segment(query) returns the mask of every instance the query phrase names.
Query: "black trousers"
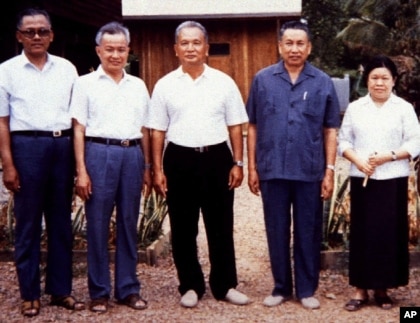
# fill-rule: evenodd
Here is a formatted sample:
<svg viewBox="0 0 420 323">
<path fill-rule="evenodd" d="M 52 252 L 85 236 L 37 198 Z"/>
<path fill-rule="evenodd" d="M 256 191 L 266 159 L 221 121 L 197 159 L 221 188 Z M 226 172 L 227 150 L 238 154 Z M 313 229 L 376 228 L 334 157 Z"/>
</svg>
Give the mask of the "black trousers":
<svg viewBox="0 0 420 323">
<path fill-rule="evenodd" d="M 206 231 L 211 268 L 209 282 L 213 296 L 217 299 L 223 299 L 230 288 L 236 287 L 237 281 L 233 235 L 233 209 L 234 191 L 228 189 L 228 183 L 229 173 L 233 164 L 232 154 L 226 143 L 211 146 L 203 152 L 169 143 L 165 151 L 163 163 L 168 187 L 167 198 L 172 238 L 172 252 L 180 283 L 179 288 L 181 295 L 191 289 L 195 290 L 200 299 L 204 295 L 205 289 L 204 276 L 197 255 L 197 245 L 198 223 L 201 210 Z"/>
</svg>

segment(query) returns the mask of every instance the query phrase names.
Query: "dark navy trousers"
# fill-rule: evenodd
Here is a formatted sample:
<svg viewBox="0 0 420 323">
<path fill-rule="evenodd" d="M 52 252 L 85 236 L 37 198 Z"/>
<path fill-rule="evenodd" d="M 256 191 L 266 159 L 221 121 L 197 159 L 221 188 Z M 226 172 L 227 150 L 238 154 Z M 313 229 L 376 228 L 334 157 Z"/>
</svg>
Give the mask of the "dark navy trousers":
<svg viewBox="0 0 420 323">
<path fill-rule="evenodd" d="M 14 194 L 14 212 L 16 221 L 15 232 L 15 259 L 21 296 L 25 300 L 40 299 L 40 247 L 42 228 L 42 219 L 44 214 L 46 231 L 48 239 L 47 247 L 48 251 L 46 268 L 45 293 L 57 296 L 71 294 L 72 284 L 72 242 L 71 209 L 74 169 L 73 143 L 71 137 L 41 137 L 21 135 L 12 135 L 11 141 L 13 158 L 20 180 L 20 191 Z"/>
<path fill-rule="evenodd" d="M 116 234 L 115 273 L 115 286 L 114 291 L 116 299 L 121 300 L 131 294 L 139 294 L 140 284 L 136 276 L 137 254 L 137 225 L 140 209 L 140 202 L 144 168 L 144 157 L 140 146 L 125 147 L 91 142 L 86 142 L 85 153 L 86 165 L 92 184 L 92 195 L 85 203 L 87 222 L 88 264 L 88 286 L 91 299 L 104 298 L 109 298 L 111 293 L 111 281 L 109 267 L 108 238 L 109 238 L 110 222 L 114 207 L 116 208 Z"/>
<path fill-rule="evenodd" d="M 275 286 L 272 292 L 274 296 L 281 295 L 285 297 L 292 296 L 293 292 L 291 249 L 293 250 L 294 270 L 296 297 L 300 299 L 312 296 L 318 287 L 322 233 L 322 211 L 321 182 L 307 182 L 275 179 L 260 182 L 263 203 L 266 231 L 272 272 Z M 293 226 L 293 244 L 291 247 L 292 228 Z"/>
</svg>

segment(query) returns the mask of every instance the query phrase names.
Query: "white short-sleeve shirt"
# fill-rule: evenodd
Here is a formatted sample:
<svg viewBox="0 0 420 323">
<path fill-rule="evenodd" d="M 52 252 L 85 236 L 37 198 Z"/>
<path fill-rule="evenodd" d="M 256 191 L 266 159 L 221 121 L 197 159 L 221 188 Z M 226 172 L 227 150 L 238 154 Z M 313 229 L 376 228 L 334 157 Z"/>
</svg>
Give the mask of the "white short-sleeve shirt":
<svg viewBox="0 0 420 323">
<path fill-rule="evenodd" d="M 188 147 L 198 147 L 221 143 L 228 139 L 228 131 L 227 126 L 242 124 L 247 122 L 248 118 L 239 89 L 230 76 L 206 65 L 203 74 L 194 81 L 189 74 L 183 72 L 182 66 L 171 72 L 159 80 L 156 84 L 152 94 L 149 116 L 146 127 L 166 132 L 167 140 L 176 144 Z"/>
<path fill-rule="evenodd" d="M 0 117 L 10 116 L 10 131 L 25 130 L 36 130 L 51 131 L 67 129 L 71 127 L 71 119 L 69 113 L 69 106 L 72 87 L 78 75 L 75 66 L 67 60 L 63 58 L 49 54 L 47 54 L 47 62 L 41 71 L 31 63 L 23 52 L 21 54 L 6 61 L 0 65 Z"/>
<path fill-rule="evenodd" d="M 78 78 L 75 83 L 70 107 L 71 117 L 86 127 L 85 136 L 119 139 L 133 139 L 142 138 L 141 128 L 145 125 L 150 98 L 148 91 L 143 81 L 139 78 L 128 74 L 124 72 L 124 77 L 118 84 L 107 75 L 103 70 L 100 65 L 96 71 Z"/>
</svg>

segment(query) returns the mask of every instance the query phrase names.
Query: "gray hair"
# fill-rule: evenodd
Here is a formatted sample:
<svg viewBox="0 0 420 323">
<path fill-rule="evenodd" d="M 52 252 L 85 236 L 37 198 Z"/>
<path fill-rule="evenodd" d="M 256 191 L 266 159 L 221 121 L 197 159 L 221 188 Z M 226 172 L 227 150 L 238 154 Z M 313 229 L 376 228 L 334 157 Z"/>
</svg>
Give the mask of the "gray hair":
<svg viewBox="0 0 420 323">
<path fill-rule="evenodd" d="M 175 35 L 175 43 L 177 43 L 178 37 L 180 33 L 183 28 L 196 28 L 200 29 L 204 36 L 206 43 L 208 43 L 208 34 L 206 28 L 201 24 L 195 21 L 186 21 L 182 23 L 176 28 Z"/>
<path fill-rule="evenodd" d="M 99 46 L 104 35 L 105 34 L 109 34 L 113 35 L 118 34 L 123 34 L 127 40 L 127 44 L 131 43 L 130 42 L 130 33 L 127 27 L 123 26 L 121 23 L 115 22 L 110 22 L 101 27 L 97 33 L 95 39 L 96 44 Z"/>
</svg>

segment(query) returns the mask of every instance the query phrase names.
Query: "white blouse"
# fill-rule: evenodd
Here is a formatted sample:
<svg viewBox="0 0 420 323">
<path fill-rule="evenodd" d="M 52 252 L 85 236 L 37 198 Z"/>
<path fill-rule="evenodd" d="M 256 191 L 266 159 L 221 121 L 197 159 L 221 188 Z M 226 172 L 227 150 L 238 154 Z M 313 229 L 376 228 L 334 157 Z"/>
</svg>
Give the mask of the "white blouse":
<svg viewBox="0 0 420 323">
<path fill-rule="evenodd" d="M 349 104 L 345 113 L 339 133 L 339 142 L 338 151 L 341 156 L 348 149 L 352 149 L 362 158 L 367 158 L 373 153 L 378 152 L 404 150 L 408 152 L 412 158 L 417 156 L 420 152 L 420 128 L 418 120 L 412 105 L 396 95 L 392 94 L 382 107 L 376 107 L 369 94 Z M 410 171 L 410 164 L 408 159 L 405 159 L 386 163 L 376 168 L 374 174 L 370 177 L 373 179 L 387 179 L 408 176 Z M 352 163 L 350 169 L 350 176 L 361 177 L 366 176 Z"/>
</svg>

